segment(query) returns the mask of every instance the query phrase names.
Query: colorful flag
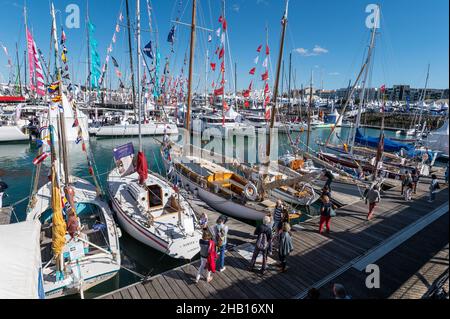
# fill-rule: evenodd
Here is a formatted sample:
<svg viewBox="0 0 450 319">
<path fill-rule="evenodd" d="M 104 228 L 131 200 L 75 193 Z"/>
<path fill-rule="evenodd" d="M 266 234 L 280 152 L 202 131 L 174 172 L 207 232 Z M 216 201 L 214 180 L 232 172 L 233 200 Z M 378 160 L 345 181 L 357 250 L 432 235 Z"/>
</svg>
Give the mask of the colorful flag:
<svg viewBox="0 0 450 319">
<path fill-rule="evenodd" d="M 116 59 L 112 56 L 111 57 L 112 61 L 115 67 L 118 68 L 119 66 L 119 65 Z"/>
<path fill-rule="evenodd" d="M 212 37 L 210 33 L 208 36 L 208 42 L 212 42 Z"/>
<path fill-rule="evenodd" d="M 167 40 L 168 42 L 173 44 L 175 39 L 175 26 L 172 26 L 172 27 L 169 33 Z"/>
<path fill-rule="evenodd" d="M 268 45 L 266 45 L 266 55 L 270 55 L 270 50 Z"/>
<path fill-rule="evenodd" d="M 214 91 L 214 95 L 217 96 L 223 95 L 224 93 L 224 88 L 222 85 L 222 87 Z"/>
<path fill-rule="evenodd" d="M 259 56 L 258 56 L 254 59 L 254 63 L 257 65 L 259 61 Z"/>
<path fill-rule="evenodd" d="M 265 69 L 266 68 L 268 67 L 268 57 L 266 57 L 262 65 Z"/>
<path fill-rule="evenodd" d="M 223 47 L 222 47 L 219 53 L 219 59 L 222 59 L 224 56 L 224 52 L 225 54 L 224 49 Z"/>
<path fill-rule="evenodd" d="M 66 41 L 66 35 L 64 30 L 62 27 L 61 40 L 61 45 L 63 45 Z"/>
<path fill-rule="evenodd" d="M 35 165 L 38 165 L 45 161 L 45 159 L 47 159 L 48 158 L 50 154 L 46 152 L 43 153 L 35 158 L 33 161 L 34 166 Z"/>
<path fill-rule="evenodd" d="M 263 74 L 262 75 L 262 81 L 267 81 L 269 78 L 268 71 L 267 71 Z"/>
<path fill-rule="evenodd" d="M 260 53 L 262 49 L 262 45 L 260 45 L 257 50 L 258 53 Z"/>
<path fill-rule="evenodd" d="M 212 71 L 215 71 L 216 67 L 216 64 L 214 63 L 212 63 L 210 64 Z"/>
<path fill-rule="evenodd" d="M 143 51 L 145 55 L 146 55 L 151 59 L 153 59 L 154 58 L 152 46 L 152 41 L 150 41 L 145 47 Z"/>
<path fill-rule="evenodd" d="M 249 73 L 250 75 L 254 75 L 256 71 L 256 68 L 252 68 Z"/>
</svg>

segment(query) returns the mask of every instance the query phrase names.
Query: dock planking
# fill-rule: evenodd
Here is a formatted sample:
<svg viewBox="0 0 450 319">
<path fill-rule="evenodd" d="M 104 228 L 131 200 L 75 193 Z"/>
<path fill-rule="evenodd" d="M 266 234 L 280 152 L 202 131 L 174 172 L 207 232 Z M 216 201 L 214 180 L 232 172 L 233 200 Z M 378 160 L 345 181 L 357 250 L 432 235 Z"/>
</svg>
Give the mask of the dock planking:
<svg viewBox="0 0 450 319">
<path fill-rule="evenodd" d="M 382 201 L 375 211 L 376 218 L 370 222 L 366 220 L 368 208 L 363 200 L 341 208 L 331 222 L 331 235 L 318 235 L 318 226 L 319 218 L 313 218 L 294 227 L 292 233 L 294 251 L 288 260 L 288 272 L 280 273 L 276 267 L 270 266 L 264 275 L 248 271 L 249 261 L 244 258 L 232 247 L 226 254 L 226 271 L 213 274 L 213 280 L 209 285 L 203 277 L 197 285 L 194 280 L 199 266 L 197 261 L 153 277 L 147 283 L 138 283 L 98 298 L 112 298 L 155 299 L 217 299 L 275 299 L 298 298 L 305 295 L 309 288 L 325 284 L 332 273 L 337 273 L 354 260 L 359 258 L 375 247 L 381 246 L 393 236 L 432 212 L 436 208 L 448 203 L 447 189 L 442 189 L 433 204 L 428 203 L 428 181 L 419 184 L 417 193 L 411 202 L 405 202 L 401 196 L 399 187 L 384 191 L 382 195 Z M 231 246 L 254 242 L 254 227 L 230 218 L 228 224 L 231 233 L 236 229 L 235 236 L 230 236 Z M 211 224 L 220 214 L 201 207 L 201 203 L 194 202 L 193 207 L 197 212 L 207 211 Z M 396 276 L 388 277 L 391 287 L 398 287 L 407 283 L 397 281 Z M 355 280 L 362 279 L 351 266 L 344 274 L 355 274 Z M 402 267 L 396 271 L 407 271 L 408 266 Z M 242 233 L 247 234 L 242 238 L 238 237 Z M 277 259 L 276 255 L 271 258 Z"/>
</svg>

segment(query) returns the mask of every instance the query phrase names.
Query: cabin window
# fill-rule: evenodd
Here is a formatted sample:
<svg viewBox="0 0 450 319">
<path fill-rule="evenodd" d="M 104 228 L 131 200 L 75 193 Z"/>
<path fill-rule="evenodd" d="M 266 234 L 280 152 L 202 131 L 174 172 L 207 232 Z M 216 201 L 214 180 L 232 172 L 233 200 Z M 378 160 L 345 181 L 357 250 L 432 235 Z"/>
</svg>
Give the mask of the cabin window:
<svg viewBox="0 0 450 319">
<path fill-rule="evenodd" d="M 150 209 L 159 207 L 163 206 L 163 192 L 162 188 L 158 185 L 152 185 L 147 187 L 148 192 L 149 196 L 149 207 Z"/>
</svg>

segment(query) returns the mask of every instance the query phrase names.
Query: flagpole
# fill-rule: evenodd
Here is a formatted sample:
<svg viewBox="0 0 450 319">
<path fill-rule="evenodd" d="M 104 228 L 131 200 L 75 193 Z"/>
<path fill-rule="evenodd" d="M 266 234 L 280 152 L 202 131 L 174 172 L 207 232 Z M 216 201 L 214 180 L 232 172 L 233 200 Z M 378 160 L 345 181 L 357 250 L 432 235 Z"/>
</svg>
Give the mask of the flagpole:
<svg viewBox="0 0 450 319">
<path fill-rule="evenodd" d="M 126 12 L 127 18 L 128 38 L 129 55 L 130 61 L 131 79 L 132 85 L 131 83 L 132 89 L 132 102 L 134 110 L 134 115 L 136 119 L 137 114 L 136 113 L 136 100 L 135 79 L 134 75 L 133 54 L 132 50 L 131 31 L 131 26 L 129 8 L 129 0 L 126 0 Z"/>
</svg>

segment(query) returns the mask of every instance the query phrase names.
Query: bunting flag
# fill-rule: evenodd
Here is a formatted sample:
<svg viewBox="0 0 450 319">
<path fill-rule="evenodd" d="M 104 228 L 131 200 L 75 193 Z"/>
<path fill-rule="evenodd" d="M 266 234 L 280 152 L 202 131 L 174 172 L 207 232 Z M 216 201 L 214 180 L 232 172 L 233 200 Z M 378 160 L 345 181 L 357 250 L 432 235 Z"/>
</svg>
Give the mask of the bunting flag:
<svg viewBox="0 0 450 319">
<path fill-rule="evenodd" d="M 63 252 L 66 240 L 65 237 L 67 227 L 63 215 L 61 192 L 57 182 L 56 169 L 55 165 L 53 164 L 51 172 L 52 186 L 52 212 L 53 210 L 52 219 L 52 245 L 53 255 L 55 256 L 55 260 L 60 260 L 59 258 Z M 58 272 L 63 270 L 58 267 Z M 59 261 L 57 264 L 60 265 Z"/>
<path fill-rule="evenodd" d="M 208 36 L 208 42 L 212 42 L 212 36 L 210 33 Z"/>
<path fill-rule="evenodd" d="M 117 34 L 118 33 L 120 32 L 120 25 L 118 24 L 116 24 L 116 30 L 115 28 Z"/>
<path fill-rule="evenodd" d="M 262 65 L 263 68 L 267 68 L 268 66 L 268 57 L 266 57 Z"/>
<path fill-rule="evenodd" d="M 218 89 L 214 91 L 214 95 L 216 96 L 220 96 L 224 94 L 224 88 L 223 86 Z"/>
<path fill-rule="evenodd" d="M 221 63 L 221 73 L 224 74 L 225 72 L 225 65 L 223 60 Z"/>
<path fill-rule="evenodd" d="M 270 92 L 269 86 L 267 82 L 265 85 L 264 93 L 267 94 L 271 93 Z"/>
<path fill-rule="evenodd" d="M 270 50 L 268 45 L 266 45 L 266 55 L 270 55 Z"/>
<path fill-rule="evenodd" d="M 252 91 L 253 81 L 251 81 L 248 89 L 250 91 Z"/>
<path fill-rule="evenodd" d="M 109 63 L 109 59 L 110 55 L 113 51 L 113 44 L 115 44 L 117 40 L 117 34 L 121 31 L 119 23 L 116 23 L 116 27 L 115 27 L 113 36 L 110 44 L 107 49 L 107 53 L 105 61 L 102 68 L 101 69 L 101 74 L 98 83 L 100 85 L 102 85 L 106 74 L 107 68 L 107 64 Z M 120 12 L 118 18 L 119 22 L 122 22 L 124 18 L 122 12 Z M 119 78 L 119 82 L 120 84 L 120 80 Z"/>
<path fill-rule="evenodd" d="M 35 158 L 33 161 L 34 166 L 35 165 L 38 165 L 44 162 L 50 155 L 50 153 L 46 152 L 43 153 Z"/>
<path fill-rule="evenodd" d="M 266 81 L 270 78 L 269 77 L 267 69 L 266 71 L 263 75 L 262 73 L 262 81 Z"/>
<path fill-rule="evenodd" d="M 91 87 L 94 88 L 98 89 L 101 82 L 100 83 L 101 72 L 100 57 L 97 50 L 98 48 L 98 43 L 95 39 L 94 36 L 96 28 L 95 27 L 92 23 L 88 22 L 89 32 L 90 36 L 89 43 L 91 55 L 90 75 L 90 79 Z"/>
<path fill-rule="evenodd" d="M 58 92 L 59 90 L 59 82 L 54 82 L 56 83 L 51 84 L 48 89 L 48 93 L 50 94 L 54 94 Z"/>
<path fill-rule="evenodd" d="M 168 35 L 167 42 L 171 43 L 173 46 L 175 39 L 175 26 L 172 26 L 172 27 Z"/>
<path fill-rule="evenodd" d="M 145 47 L 143 50 L 144 54 L 148 56 L 149 58 L 153 60 L 154 57 L 153 52 L 152 45 L 152 41 L 150 41 Z"/>
<path fill-rule="evenodd" d="M 245 98 L 249 98 L 250 96 L 250 91 L 249 90 L 245 90 L 243 93 L 243 97 Z"/>
<path fill-rule="evenodd" d="M 29 58 L 31 57 L 29 63 L 34 65 L 30 69 L 30 73 L 33 69 L 34 71 L 32 75 L 31 73 L 29 78 L 34 77 L 36 86 L 33 86 L 36 92 L 40 96 L 45 96 L 45 92 L 46 92 L 44 79 L 43 70 L 39 58 L 39 52 L 31 34 L 27 29 L 27 34 L 29 49 L 31 43 L 31 52 L 29 52 Z M 34 82 L 30 79 L 30 83 Z"/>
<path fill-rule="evenodd" d="M 116 59 L 112 56 L 111 55 L 111 59 L 113 63 L 113 65 L 117 68 L 119 68 L 119 65 Z"/>
<path fill-rule="evenodd" d="M 213 72 L 215 71 L 216 67 L 216 63 L 211 63 L 210 65 Z"/>
<path fill-rule="evenodd" d="M 34 63 L 33 44 L 33 38 L 28 29 L 27 32 L 27 44 L 28 58 L 29 64 L 28 62 L 29 70 L 29 77 L 30 89 L 33 93 L 35 91 L 34 78 L 35 69 L 34 68 Z"/>
<path fill-rule="evenodd" d="M 219 52 L 219 59 L 222 59 L 224 56 L 224 52 L 225 54 L 224 49 L 223 47 L 222 47 Z"/>
<path fill-rule="evenodd" d="M 258 53 L 260 53 L 262 49 L 262 45 L 260 45 L 257 50 Z"/>
<path fill-rule="evenodd" d="M 220 16 L 218 20 L 220 22 L 218 23 L 223 23 L 223 16 Z"/>
<path fill-rule="evenodd" d="M 66 36 L 65 32 L 63 28 L 60 29 L 62 29 L 61 32 L 61 45 L 65 44 L 66 40 Z"/>
<path fill-rule="evenodd" d="M 218 28 L 216 32 L 217 37 L 220 37 L 221 35 L 221 28 Z"/>
<path fill-rule="evenodd" d="M 257 65 L 259 62 L 259 56 L 258 56 L 254 59 L 254 63 Z"/>
<path fill-rule="evenodd" d="M 228 30 L 227 29 L 227 20 L 225 19 L 223 19 L 223 25 L 222 26 L 224 31 Z"/>
<path fill-rule="evenodd" d="M 256 68 L 252 68 L 249 73 L 250 75 L 254 75 L 256 71 Z"/>
<path fill-rule="evenodd" d="M 244 103 L 244 107 L 249 108 L 250 104 L 249 101 L 246 100 Z"/>
</svg>

